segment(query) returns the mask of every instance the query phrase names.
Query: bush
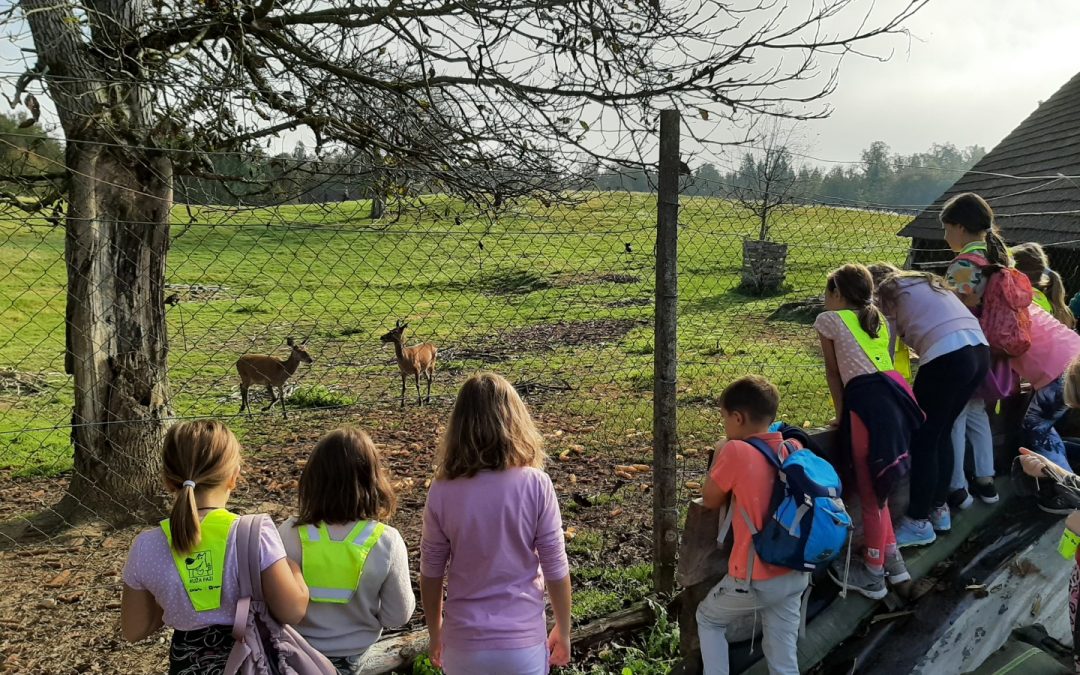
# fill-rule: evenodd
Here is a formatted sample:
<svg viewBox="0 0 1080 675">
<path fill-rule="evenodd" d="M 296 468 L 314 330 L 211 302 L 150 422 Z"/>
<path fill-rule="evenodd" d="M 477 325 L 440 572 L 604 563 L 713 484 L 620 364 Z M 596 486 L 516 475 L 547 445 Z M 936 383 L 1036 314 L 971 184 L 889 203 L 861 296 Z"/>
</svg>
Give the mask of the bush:
<svg viewBox="0 0 1080 675">
<path fill-rule="evenodd" d="M 308 387 L 299 387 L 287 396 L 288 405 L 297 408 L 332 408 L 349 406 L 355 403 L 354 398 L 340 392 L 334 391 L 322 385 L 317 385 Z"/>
</svg>

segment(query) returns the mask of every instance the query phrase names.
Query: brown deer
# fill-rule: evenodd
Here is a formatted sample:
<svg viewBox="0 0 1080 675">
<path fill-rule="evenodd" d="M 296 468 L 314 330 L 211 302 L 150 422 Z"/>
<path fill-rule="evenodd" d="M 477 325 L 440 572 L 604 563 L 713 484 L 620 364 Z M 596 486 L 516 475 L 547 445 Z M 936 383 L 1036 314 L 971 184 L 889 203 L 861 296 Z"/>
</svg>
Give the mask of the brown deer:
<svg viewBox="0 0 1080 675">
<path fill-rule="evenodd" d="M 419 380 L 421 373 L 425 377 L 427 384 L 426 402 L 430 403 L 431 386 L 435 370 L 435 365 L 438 349 L 433 343 L 424 343 L 410 347 L 404 347 L 403 332 L 409 325 L 398 320 L 394 329 L 381 336 L 379 340 L 383 343 L 394 342 L 395 352 L 402 382 L 401 393 L 401 407 L 405 406 L 405 399 L 406 379 L 408 375 L 414 376 L 417 391 L 418 405 L 422 405 Z"/>
<path fill-rule="evenodd" d="M 284 361 L 268 355 L 244 355 L 235 363 L 241 382 L 241 413 L 246 409 L 251 415 L 248 394 L 250 385 L 264 385 L 270 397 L 270 402 L 262 410 L 268 411 L 276 402 L 280 401 L 283 417 L 287 418 L 283 385 L 295 373 L 301 362 L 311 364 L 314 360 L 302 345 L 297 345 L 291 336 L 285 341 L 291 349 L 289 357 Z M 275 386 L 279 393 L 275 394 Z"/>
</svg>

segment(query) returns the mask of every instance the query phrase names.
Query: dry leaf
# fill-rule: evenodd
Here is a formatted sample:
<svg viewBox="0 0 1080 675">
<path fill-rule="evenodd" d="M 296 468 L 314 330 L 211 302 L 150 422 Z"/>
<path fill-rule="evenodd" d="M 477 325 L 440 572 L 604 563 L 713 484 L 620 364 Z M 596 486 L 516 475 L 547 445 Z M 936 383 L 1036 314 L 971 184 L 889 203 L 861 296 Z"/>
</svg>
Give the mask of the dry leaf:
<svg viewBox="0 0 1080 675">
<path fill-rule="evenodd" d="M 569 450 L 577 454 L 584 454 L 585 450 L 584 446 L 579 444 L 572 444 L 569 446 Z"/>
<path fill-rule="evenodd" d="M 623 510 L 621 507 L 616 507 L 610 512 L 609 516 L 612 517 L 616 517 L 622 514 Z"/>
<path fill-rule="evenodd" d="M 37 606 L 43 609 L 54 609 L 57 605 L 57 601 L 52 598 L 45 598 L 40 601 Z"/>
<path fill-rule="evenodd" d="M 615 471 L 618 472 L 633 473 L 635 470 L 633 466 L 629 465 L 615 465 Z"/>
<path fill-rule="evenodd" d="M 576 484 L 578 479 L 577 478 L 576 474 L 570 474 L 569 477 L 569 482 L 572 484 Z"/>
<path fill-rule="evenodd" d="M 1030 612 L 1030 617 L 1036 617 L 1039 613 L 1041 609 L 1041 595 L 1036 593 Z"/>
<path fill-rule="evenodd" d="M 614 475 L 625 480 L 633 480 L 634 478 L 633 474 L 625 471 L 619 470 L 614 471 Z"/>
<path fill-rule="evenodd" d="M 688 481 L 685 483 L 685 487 L 692 490 L 697 490 L 701 488 L 701 483 L 697 481 Z"/>
<path fill-rule="evenodd" d="M 650 465 L 642 464 L 636 464 L 632 468 L 635 472 L 642 473 L 649 472 L 653 469 Z"/>
<path fill-rule="evenodd" d="M 46 586 L 54 588 L 64 586 L 68 584 L 72 576 L 73 572 L 70 568 L 61 572 L 47 582 L 46 581 Z"/>
<path fill-rule="evenodd" d="M 573 539 L 576 535 L 576 528 L 572 526 L 567 528 L 564 532 L 564 538 L 569 541 Z"/>
</svg>

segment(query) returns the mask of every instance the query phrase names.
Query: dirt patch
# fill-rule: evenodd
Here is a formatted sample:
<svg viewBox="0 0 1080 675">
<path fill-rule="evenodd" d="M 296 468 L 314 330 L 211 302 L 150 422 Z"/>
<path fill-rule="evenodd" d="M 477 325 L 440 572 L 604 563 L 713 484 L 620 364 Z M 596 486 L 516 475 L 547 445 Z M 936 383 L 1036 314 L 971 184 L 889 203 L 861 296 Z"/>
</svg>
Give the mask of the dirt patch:
<svg viewBox="0 0 1080 675">
<path fill-rule="evenodd" d="M 0 574 L 9 581 L 6 593 L 0 595 L 0 673 L 160 673 L 166 671 L 168 629 L 132 646 L 118 636 L 121 571 L 133 538 L 145 525 L 114 530 L 86 528 L 45 543 L 8 550 L 0 541 Z M 323 432 L 342 424 L 353 424 L 368 431 L 377 443 L 399 495 L 399 510 L 389 523 L 400 530 L 407 545 L 415 587 L 417 580 L 423 505 L 434 462 L 434 449 L 449 411 L 450 402 L 425 407 L 359 406 L 342 411 L 297 413 L 286 422 L 271 414 L 241 436 L 245 449 L 243 477 L 230 505 L 238 513 L 268 512 L 279 522 L 294 511 L 297 481 L 312 447 Z M 651 472 L 618 477 L 615 466 L 641 462 L 649 452 L 643 431 L 621 434 L 616 446 L 598 446 L 590 438 L 604 431 L 604 422 L 529 402 L 551 458 L 547 467 L 562 506 L 572 570 L 586 566 L 618 567 L 647 562 L 651 549 Z M 66 483 L 66 477 L 14 479 L 0 475 L 0 519 L 18 517 L 56 503 Z M 541 334 L 568 339 L 620 334 L 613 326 L 576 326 L 570 324 Z M 410 623 L 413 629 L 423 624 L 419 610 Z"/>
<path fill-rule="evenodd" d="M 229 287 L 221 286 L 194 284 L 165 284 L 166 304 L 173 304 L 197 302 L 208 302 L 216 300 L 235 298 L 239 296 L 229 293 Z"/>
<path fill-rule="evenodd" d="M 45 393 L 50 390 L 48 378 L 44 375 L 36 373 L 21 372 L 16 370 L 0 370 L 0 393 L 18 396 L 33 396 Z"/>
<path fill-rule="evenodd" d="M 806 300 L 784 303 L 768 317 L 766 321 L 785 321 L 803 324 L 812 325 L 819 314 L 825 311 L 823 298 L 815 297 Z"/>
</svg>

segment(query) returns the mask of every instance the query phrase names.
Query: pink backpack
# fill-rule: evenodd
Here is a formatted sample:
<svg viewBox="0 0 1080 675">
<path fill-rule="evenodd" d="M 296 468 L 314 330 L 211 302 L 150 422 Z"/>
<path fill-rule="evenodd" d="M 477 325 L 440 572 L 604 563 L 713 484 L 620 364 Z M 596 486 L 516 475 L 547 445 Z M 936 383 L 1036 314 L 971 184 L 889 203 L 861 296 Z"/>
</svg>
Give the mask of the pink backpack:
<svg viewBox="0 0 1080 675">
<path fill-rule="evenodd" d="M 237 520 L 234 542 L 238 566 L 240 597 L 237 605 L 232 634 L 235 641 L 224 670 L 226 675 L 337 675 L 337 670 L 328 659 L 308 644 L 301 635 L 290 626 L 281 624 L 274 619 L 263 599 L 261 584 L 260 545 L 259 535 L 263 518 L 269 518 L 264 514 L 242 516 Z"/>
<path fill-rule="evenodd" d="M 1033 299 L 1033 289 L 1028 277 L 1015 268 L 990 265 L 985 257 L 974 253 L 958 255 L 957 260 L 965 260 L 980 267 L 987 278 L 981 309 L 978 315 L 980 324 L 992 351 L 997 355 L 1012 358 L 1026 353 L 1031 346 L 1031 320 L 1028 312 Z"/>
</svg>

